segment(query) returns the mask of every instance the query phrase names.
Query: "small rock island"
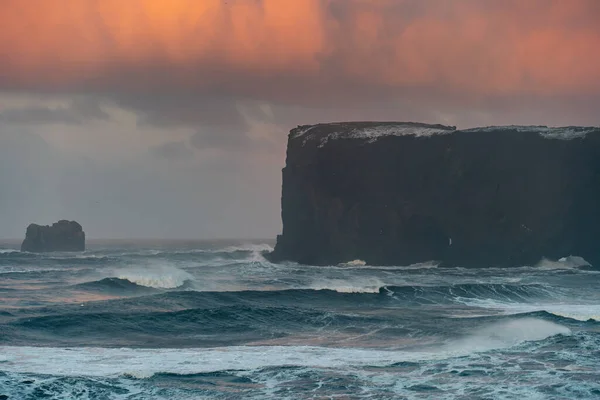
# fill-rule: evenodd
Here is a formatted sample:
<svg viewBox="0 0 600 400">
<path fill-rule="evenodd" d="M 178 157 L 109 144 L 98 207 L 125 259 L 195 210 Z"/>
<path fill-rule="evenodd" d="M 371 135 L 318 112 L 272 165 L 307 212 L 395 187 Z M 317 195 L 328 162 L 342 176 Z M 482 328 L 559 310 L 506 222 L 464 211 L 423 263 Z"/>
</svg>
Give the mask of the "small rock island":
<svg viewBox="0 0 600 400">
<path fill-rule="evenodd" d="M 26 236 L 21 246 L 21 251 L 34 252 L 76 252 L 85 250 L 85 234 L 80 224 L 74 221 L 61 220 L 51 226 L 43 226 L 35 224 L 30 224 L 26 231 Z"/>
<path fill-rule="evenodd" d="M 275 250 L 266 256 L 273 261 L 289 260 L 305 264 L 328 265 L 360 260 L 373 265 L 406 265 L 429 261 L 464 267 L 493 267 L 535 265 L 544 257 L 554 260 L 572 255 L 582 257 L 594 265 L 600 266 L 600 128 L 588 127 L 503 126 L 458 130 L 450 126 L 389 122 L 351 122 L 299 126 L 289 133 L 286 164 L 283 170 L 282 201 L 283 232 L 278 237 Z"/>
</svg>

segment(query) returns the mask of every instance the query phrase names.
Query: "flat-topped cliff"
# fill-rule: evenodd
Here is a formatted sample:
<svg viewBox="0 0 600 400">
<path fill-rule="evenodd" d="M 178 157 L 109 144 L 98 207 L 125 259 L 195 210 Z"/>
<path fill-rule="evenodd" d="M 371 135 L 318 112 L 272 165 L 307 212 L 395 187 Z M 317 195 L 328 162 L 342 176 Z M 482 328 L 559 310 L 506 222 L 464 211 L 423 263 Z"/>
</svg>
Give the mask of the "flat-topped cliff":
<svg viewBox="0 0 600 400">
<path fill-rule="evenodd" d="M 36 252 L 44 252 L 63 251 L 67 252 L 74 251 L 85 251 L 85 234 L 80 224 L 74 221 L 61 220 L 51 226 L 43 226 L 35 224 L 30 224 L 26 231 L 26 236 L 21 246 L 21 251 Z"/>
<path fill-rule="evenodd" d="M 571 255 L 581 256 L 593 264 L 600 265 L 600 128 L 591 127 L 505 126 L 458 130 L 454 127 L 413 123 L 350 122 L 299 126 L 289 133 L 286 165 L 283 170 L 282 205 L 283 231 L 270 258 L 317 265 L 342 263 L 357 259 L 380 265 L 403 265 L 432 260 L 459 266 L 508 266 L 533 265 L 543 257 L 555 259 Z"/>
</svg>

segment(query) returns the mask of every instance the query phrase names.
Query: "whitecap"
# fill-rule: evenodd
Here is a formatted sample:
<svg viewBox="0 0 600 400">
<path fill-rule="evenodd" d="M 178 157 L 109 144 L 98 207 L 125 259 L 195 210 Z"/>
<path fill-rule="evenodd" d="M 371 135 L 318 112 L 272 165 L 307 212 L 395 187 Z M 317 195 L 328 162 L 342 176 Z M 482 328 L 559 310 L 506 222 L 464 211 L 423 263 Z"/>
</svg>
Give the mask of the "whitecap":
<svg viewBox="0 0 600 400">
<path fill-rule="evenodd" d="M 535 318 L 516 318 L 491 324 L 483 327 L 477 328 L 469 335 L 465 338 L 448 343 L 446 347 L 446 351 L 463 353 L 466 351 L 478 352 L 509 347 L 528 341 L 539 341 L 557 335 L 570 335 L 571 331 L 569 328 L 546 320 Z"/>
<path fill-rule="evenodd" d="M 357 277 L 350 279 L 337 279 L 333 278 L 329 279 L 325 278 L 316 280 L 312 284 L 308 285 L 308 288 L 314 290 L 330 290 L 342 293 L 379 293 L 380 288 L 386 286 L 384 282 L 377 278 L 369 277 Z"/>
<path fill-rule="evenodd" d="M 583 258 L 578 256 L 574 256 L 570 256 L 561 258 L 559 260 L 555 261 L 545 258 L 542 259 L 539 263 L 535 265 L 535 268 L 540 269 L 551 270 L 570 269 L 574 269 L 591 266 L 591 264 Z"/>
<path fill-rule="evenodd" d="M 362 260 L 358 259 L 356 259 L 345 263 L 341 263 L 340 266 L 366 266 L 366 262 Z"/>
<path fill-rule="evenodd" d="M 0 249 L 0 254 L 7 254 L 16 253 L 20 253 L 20 251 L 16 249 Z"/>
<path fill-rule="evenodd" d="M 249 244 L 245 244 L 234 246 L 229 246 L 223 249 L 215 250 L 221 252 L 239 252 L 237 251 L 255 252 L 272 251 L 275 249 L 271 245 L 263 243 L 259 244 L 247 243 Z"/>
<path fill-rule="evenodd" d="M 193 281 L 193 276 L 185 271 L 172 266 L 151 265 L 146 267 L 141 266 L 133 267 L 115 271 L 113 275 L 108 277 L 115 277 L 126 280 L 141 286 L 163 289 L 174 289 L 182 286 L 188 281 Z"/>
</svg>

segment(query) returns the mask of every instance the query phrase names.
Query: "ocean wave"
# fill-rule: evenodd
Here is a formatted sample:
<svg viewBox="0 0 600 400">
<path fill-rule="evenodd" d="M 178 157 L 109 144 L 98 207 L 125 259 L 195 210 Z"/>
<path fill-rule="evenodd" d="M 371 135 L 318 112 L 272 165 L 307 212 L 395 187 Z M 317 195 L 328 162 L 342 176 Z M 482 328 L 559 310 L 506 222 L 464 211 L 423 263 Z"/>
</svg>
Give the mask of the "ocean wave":
<svg viewBox="0 0 600 400">
<path fill-rule="evenodd" d="M 20 253 L 20 250 L 16 249 L 0 249 L 0 255 L 11 254 Z"/>
<path fill-rule="evenodd" d="M 21 274 L 41 274 L 60 271 L 64 271 L 64 268 L 37 268 L 10 266 L 0 266 L 0 275 Z"/>
<path fill-rule="evenodd" d="M 114 278 L 105 278 L 100 280 L 81 283 L 79 284 L 73 285 L 74 288 L 82 290 L 109 292 L 115 292 L 122 293 L 120 292 L 139 291 L 146 292 L 150 291 L 154 288 L 139 285 L 126 279 Z"/>
<path fill-rule="evenodd" d="M 0 260 L 13 260 L 24 259 L 39 258 L 42 256 L 40 255 L 35 253 L 23 252 L 16 250 L 7 250 L 5 249 L 4 251 L 0 252 Z"/>
<path fill-rule="evenodd" d="M 126 280 L 140 286 L 161 289 L 172 289 L 182 287 L 186 282 L 193 281 L 193 276 L 187 272 L 172 266 L 154 265 L 148 265 L 146 266 L 134 267 L 116 271 L 116 277 L 122 280 Z"/>
<path fill-rule="evenodd" d="M 380 293 L 381 288 L 385 286 L 384 282 L 377 278 L 368 278 L 358 277 L 354 279 L 321 279 L 317 280 L 308 286 L 308 289 L 315 290 L 329 290 L 341 293 Z"/>
<path fill-rule="evenodd" d="M 442 286 L 417 286 L 413 285 L 405 286 L 387 286 L 380 289 L 380 293 L 385 293 L 395 298 L 404 300 L 413 299 L 423 303 L 460 303 L 479 306 L 478 301 L 488 302 L 495 300 L 503 300 L 507 302 L 528 302 L 533 299 L 548 298 L 556 297 L 558 293 L 546 286 L 533 284 L 527 285 L 499 284 L 490 284 L 486 283 L 478 284 L 474 283 L 472 284 L 461 284 Z"/>
<path fill-rule="evenodd" d="M 159 289 L 171 289 L 184 288 L 197 293 L 198 297 L 205 299 L 226 297 L 241 302 L 258 299 L 262 301 L 275 297 L 280 301 L 304 299 L 302 301 L 325 301 L 336 298 L 343 299 L 350 305 L 357 301 L 364 302 L 370 298 L 375 301 L 383 295 L 387 298 L 409 305 L 444 304 L 458 304 L 484 308 L 526 307 L 541 300 L 564 298 L 565 294 L 561 291 L 544 285 L 534 284 L 487 284 L 482 283 L 454 284 L 439 286 L 417 285 L 390 285 L 375 277 L 329 278 L 315 279 L 305 284 L 285 284 L 267 286 L 251 290 L 242 285 L 225 285 L 217 289 L 203 290 L 201 283 L 197 283 L 192 275 L 185 271 L 170 266 L 142 268 L 138 267 L 112 272 L 108 278 L 126 281 L 136 285 Z M 177 291 L 170 296 L 180 296 Z M 104 279 L 103 283 L 110 283 L 112 281 Z M 80 285 L 92 285 L 96 281 Z"/>
<path fill-rule="evenodd" d="M 166 349 L 94 348 L 1 347 L 0 352 L 7 355 L 2 369 L 13 372 L 46 374 L 49 370 L 58 375 L 111 376 L 119 375 L 144 379 L 160 374 L 173 374 L 186 375 L 224 371 L 246 371 L 285 366 L 318 368 L 383 367 L 396 365 L 400 363 L 433 360 L 441 360 L 468 355 L 474 353 L 511 347 L 526 342 L 544 340 L 557 335 L 571 335 L 571 330 L 558 324 L 533 318 L 523 318 L 491 324 L 474 329 L 472 333 L 464 338 L 424 351 L 413 351 L 307 346 L 234 346 L 211 348 Z M 86 365 L 85 372 L 75 366 Z"/>
<path fill-rule="evenodd" d="M 275 249 L 271 245 L 262 243 L 264 244 L 246 244 L 235 246 L 229 246 L 221 250 L 217 250 L 220 252 L 227 252 L 231 253 L 236 252 L 259 252 L 272 251 Z"/>
<path fill-rule="evenodd" d="M 465 333 L 470 327 L 494 321 L 507 321 L 526 318 L 535 318 L 576 327 L 576 324 L 545 313 L 537 313 L 540 306 L 532 302 L 529 309 L 517 308 L 484 313 L 464 308 L 459 318 L 445 311 L 448 304 L 460 304 L 460 298 L 449 294 L 448 288 L 433 287 L 431 293 L 423 293 L 424 287 L 401 287 L 405 294 L 397 287 L 381 287 L 377 293 L 341 292 L 309 289 L 299 290 L 220 292 L 177 291 L 152 293 L 143 291 L 156 289 L 144 288 L 127 281 L 112 278 L 86 284 L 89 290 L 128 292 L 145 296 L 87 303 L 42 310 L 20 311 L 5 325 L 16 330 L 4 338 L 6 343 L 61 343 L 63 338 L 88 344 L 125 346 L 129 343 L 151 343 L 156 346 L 177 343 L 183 346 L 196 345 L 206 346 L 260 343 L 287 338 L 279 342 L 307 343 L 318 338 L 319 343 L 333 343 L 339 340 L 362 340 L 389 341 L 396 337 L 418 338 L 426 342 L 427 337 L 450 337 Z M 440 308 L 420 307 L 414 305 L 444 305 Z"/>
<path fill-rule="evenodd" d="M 592 321 L 600 321 L 600 305 L 596 304 L 539 303 L 529 304 L 517 303 L 501 302 L 490 300 L 486 300 L 469 304 L 480 307 L 501 310 L 507 315 L 529 313 L 547 313 L 554 316 L 583 322 Z"/>
<path fill-rule="evenodd" d="M 371 270 L 394 271 L 423 270 L 427 270 L 437 268 L 439 267 L 439 263 L 434 261 L 430 261 L 401 266 L 392 266 L 370 265 L 365 263 L 361 260 L 355 260 L 350 262 L 336 265 L 326 266 L 301 266 L 304 268 L 311 268 L 341 270 Z"/>
<path fill-rule="evenodd" d="M 206 257 L 221 256 L 231 258 L 237 256 L 246 256 L 255 253 L 261 253 L 267 251 L 272 251 L 273 247 L 267 244 L 244 244 L 219 248 L 200 248 L 178 249 L 142 249 L 128 250 L 124 249 L 118 250 L 93 250 L 81 254 L 85 255 L 106 256 L 124 258 L 179 258 L 189 256 L 195 257 L 200 255 Z"/>
<path fill-rule="evenodd" d="M 539 341 L 557 335 L 571 335 L 572 333 L 568 327 L 553 322 L 538 318 L 526 317 L 520 318 L 510 318 L 487 325 L 475 328 L 468 336 L 460 339 L 451 341 L 444 346 L 445 351 L 464 353 L 465 350 L 479 352 L 510 347 L 526 342 L 533 341 Z"/>
<path fill-rule="evenodd" d="M 406 352 L 390 350 L 321 347 L 315 346 L 234 347 L 207 349 L 131 349 L 16 347 L 0 348 L 0 353 L 10 354 L 10 360 L 6 360 L 6 372 L 0 372 L 0 388 L 12 398 L 33 398 L 42 393 L 47 397 L 80 398 L 82 393 L 91 398 L 151 398 L 155 399 L 192 398 L 231 398 L 270 399 L 291 398 L 306 399 L 315 397 L 346 398 L 350 392 L 357 398 L 404 398 L 408 399 L 465 397 L 472 398 L 597 398 L 598 392 L 597 355 L 588 348 L 597 348 L 600 337 L 576 334 L 565 336 L 559 334 L 537 341 L 528 341 L 507 349 L 478 353 L 471 349 Z M 22 359 L 26 365 L 16 366 Z M 81 373 L 81 365 L 85 365 L 85 372 Z"/>
<path fill-rule="evenodd" d="M 288 337 L 308 335 L 303 343 L 319 337 L 326 331 L 335 332 L 343 332 L 347 330 L 353 335 L 358 331 L 371 331 L 384 325 L 383 319 L 377 316 L 364 316 L 348 313 L 319 310 L 301 309 L 289 306 L 237 305 L 205 308 L 186 309 L 175 311 L 115 311 L 87 310 L 86 306 L 72 307 L 70 312 L 49 315 L 14 318 L 5 325 L 4 343 L 16 344 L 57 345 L 64 343 L 104 346 L 151 346 L 166 347 L 171 346 L 182 347 L 197 346 L 204 347 L 225 346 L 257 343 L 267 340 L 277 340 Z"/>
<path fill-rule="evenodd" d="M 161 312 L 137 312 L 133 311 L 125 313 L 120 311 L 92 312 L 83 311 L 70 313 L 22 318 L 11 323 L 12 326 L 49 331 L 57 335 L 60 330 L 64 334 L 74 329 L 82 333 L 85 331 L 98 333 L 106 329 L 104 325 L 110 325 L 112 331 L 121 326 L 129 332 L 142 332 L 156 334 L 177 332 L 182 333 L 207 333 L 244 332 L 272 327 L 275 332 L 293 332 L 297 328 L 333 326 L 344 326 L 348 324 L 381 323 L 381 318 L 320 310 L 303 309 L 287 306 L 238 305 L 234 305 Z"/>
<path fill-rule="evenodd" d="M 569 256 L 567 257 L 563 257 L 556 261 L 545 258 L 542 259 L 539 263 L 534 266 L 534 268 L 545 270 L 577 269 L 584 267 L 591 267 L 591 264 L 583 258 L 578 256 Z"/>
<path fill-rule="evenodd" d="M 0 347 L 0 352 L 8 355 L 2 369 L 12 372 L 46 374 L 52 370 L 54 374 L 69 376 L 78 375 L 102 377 L 120 376 L 147 378 L 157 374 L 175 374 L 184 375 L 236 370 L 250 370 L 287 365 L 328 368 L 342 367 L 350 365 L 375 365 L 386 366 L 400 361 L 436 358 L 436 354 L 415 354 L 391 351 L 299 346 L 259 346 L 253 347 L 232 346 L 223 348 L 203 349 L 195 348 L 187 349 L 73 348 L 17 347 Z M 86 365 L 84 372 L 76 366 Z"/>
<path fill-rule="evenodd" d="M 118 258 L 106 256 L 92 255 L 87 255 L 80 253 L 39 253 L 17 252 L 0 254 L 0 264 L 17 265 L 31 265 L 50 264 L 63 267 L 67 267 L 73 265 L 97 265 L 108 264 L 114 262 L 121 262 Z"/>
</svg>

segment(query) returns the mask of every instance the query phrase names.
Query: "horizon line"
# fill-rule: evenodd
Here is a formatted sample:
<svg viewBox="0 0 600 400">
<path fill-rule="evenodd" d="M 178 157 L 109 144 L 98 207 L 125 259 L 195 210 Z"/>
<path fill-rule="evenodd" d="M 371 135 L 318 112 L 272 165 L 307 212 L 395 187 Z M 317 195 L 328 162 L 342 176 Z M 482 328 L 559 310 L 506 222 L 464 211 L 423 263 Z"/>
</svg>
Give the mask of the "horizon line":
<svg viewBox="0 0 600 400">
<path fill-rule="evenodd" d="M 246 240 L 250 241 L 269 240 L 276 240 L 276 237 L 266 238 L 262 237 L 250 238 L 239 238 L 234 237 L 228 238 L 223 237 L 209 238 L 178 238 L 144 237 L 117 237 L 113 238 L 101 237 L 97 237 L 87 238 L 86 236 L 86 241 L 133 241 L 242 241 Z M 0 242 L 19 241 L 23 241 L 23 238 L 0 238 Z"/>
</svg>

